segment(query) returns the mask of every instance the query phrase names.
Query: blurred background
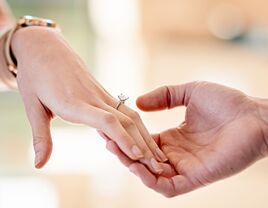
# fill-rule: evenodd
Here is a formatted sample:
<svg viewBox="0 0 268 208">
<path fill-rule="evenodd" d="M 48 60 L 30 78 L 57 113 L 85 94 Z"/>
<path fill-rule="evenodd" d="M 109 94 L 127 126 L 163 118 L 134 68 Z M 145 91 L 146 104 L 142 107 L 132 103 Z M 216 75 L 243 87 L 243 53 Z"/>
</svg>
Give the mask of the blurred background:
<svg viewBox="0 0 268 208">
<path fill-rule="evenodd" d="M 54 19 L 60 24 L 66 38 L 70 44 L 82 57 L 88 65 L 91 73 L 115 96 L 122 92 L 130 96 L 129 105 L 136 109 L 135 98 L 140 94 L 164 84 L 175 84 L 197 80 L 205 80 L 221 83 L 241 90 L 253 96 L 268 97 L 267 85 L 268 69 L 268 15 L 267 10 L 268 2 L 264 0 L 165 0 L 33 0 L 8 0 L 16 18 L 26 14 Z M 268 171 L 268 160 L 262 160 L 239 175 L 185 195 L 172 199 L 167 199 L 143 186 L 141 182 L 124 168 L 105 148 L 105 144 L 93 129 L 85 127 L 69 125 L 59 120 L 54 120 L 52 130 L 54 149 L 51 159 L 43 170 L 35 170 L 33 166 L 34 157 L 31 139 L 31 131 L 25 115 L 22 102 L 17 92 L 1 91 L 0 99 L 0 208 L 15 208 L 19 207 L 36 208 L 102 208 L 106 207 L 117 208 L 127 207 L 131 208 L 166 207 L 208 208 L 267 207 Z M 141 114 L 150 131 L 157 132 L 180 123 L 184 117 L 184 108 L 165 112 Z"/>
</svg>

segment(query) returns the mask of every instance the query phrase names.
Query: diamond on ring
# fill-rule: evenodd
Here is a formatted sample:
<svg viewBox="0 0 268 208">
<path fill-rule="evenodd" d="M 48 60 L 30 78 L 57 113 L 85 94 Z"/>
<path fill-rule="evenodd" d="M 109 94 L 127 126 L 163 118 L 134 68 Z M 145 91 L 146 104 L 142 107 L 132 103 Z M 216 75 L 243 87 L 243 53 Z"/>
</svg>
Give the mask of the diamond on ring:
<svg viewBox="0 0 268 208">
<path fill-rule="evenodd" d="M 124 103 L 125 101 L 129 99 L 130 98 L 125 95 L 121 93 L 122 94 L 118 95 L 119 100 Z"/>
<path fill-rule="evenodd" d="M 130 98 L 128 97 L 122 93 L 119 95 L 118 94 L 119 101 L 116 107 L 117 111 L 119 109 L 120 105 L 126 103 L 124 102 Z"/>
</svg>

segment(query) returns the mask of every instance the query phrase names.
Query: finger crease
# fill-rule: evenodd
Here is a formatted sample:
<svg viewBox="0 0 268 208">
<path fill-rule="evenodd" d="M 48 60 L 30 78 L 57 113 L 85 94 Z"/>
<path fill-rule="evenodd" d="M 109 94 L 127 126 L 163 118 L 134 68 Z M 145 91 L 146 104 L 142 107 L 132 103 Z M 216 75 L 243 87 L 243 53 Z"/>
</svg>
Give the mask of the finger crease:
<svg viewBox="0 0 268 208">
<path fill-rule="evenodd" d="M 169 88 L 167 85 L 166 89 L 167 91 L 166 96 L 167 108 L 170 109 L 171 107 L 171 101 L 172 97 L 171 99 L 172 96 Z"/>
</svg>

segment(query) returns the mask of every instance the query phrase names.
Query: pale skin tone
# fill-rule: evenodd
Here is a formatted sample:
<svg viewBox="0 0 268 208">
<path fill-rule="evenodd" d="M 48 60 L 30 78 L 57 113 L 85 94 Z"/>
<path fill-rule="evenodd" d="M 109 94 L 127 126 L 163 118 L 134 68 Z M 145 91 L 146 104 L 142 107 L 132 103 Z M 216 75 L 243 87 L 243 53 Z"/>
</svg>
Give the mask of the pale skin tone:
<svg viewBox="0 0 268 208">
<path fill-rule="evenodd" d="M 167 164 L 171 166 L 165 170 L 166 175 L 159 176 L 152 173 L 143 165 L 132 160 L 124 155 L 113 141 L 106 137 L 108 149 L 119 157 L 122 163 L 126 165 L 130 170 L 142 180 L 145 185 L 168 197 L 176 196 L 193 190 L 219 180 L 233 175 L 243 170 L 253 163 L 262 158 L 266 157 L 267 153 L 267 101 L 250 97 L 237 90 L 216 84 L 204 82 L 195 82 L 182 85 L 163 87 L 155 90 L 137 99 L 137 104 L 140 109 L 147 111 L 154 111 L 173 108 L 180 106 L 186 106 L 186 110 L 185 119 L 183 123 L 174 128 L 167 129 L 166 131 L 153 135 L 155 140 L 170 160 Z M 173 167 L 175 172 L 170 171 Z"/>
<path fill-rule="evenodd" d="M 18 74 L 16 79 L 19 91 L 23 99 L 26 112 L 32 128 L 34 149 L 36 154 L 35 161 L 35 166 L 39 168 L 43 167 L 50 157 L 52 149 L 52 140 L 50 130 L 50 122 L 53 118 L 58 117 L 66 121 L 77 124 L 83 124 L 94 128 L 103 132 L 111 138 L 129 158 L 139 161 L 144 164 L 153 172 L 157 174 L 162 172 L 162 162 L 167 160 L 166 156 L 159 148 L 147 130 L 136 112 L 124 105 L 120 107 L 120 110 L 115 110 L 118 100 L 111 96 L 94 78 L 88 71 L 87 67 L 83 61 L 70 47 L 61 33 L 53 29 L 42 27 L 29 27 L 20 29 L 13 35 L 11 46 L 18 63 Z M 1 70 L 7 70 L 3 62 Z M 6 17 L 5 13 L 2 14 Z"/>
<path fill-rule="evenodd" d="M 11 46 L 18 63 L 18 69 L 17 84 L 25 105 L 26 112 L 32 128 L 34 148 L 36 153 L 35 164 L 37 168 L 43 167 L 50 157 L 52 149 L 52 140 L 50 130 L 50 122 L 53 118 L 58 117 L 66 121 L 78 124 L 83 124 L 97 129 L 107 142 L 107 148 L 119 157 L 121 161 L 149 187 L 168 197 L 176 196 L 235 174 L 267 155 L 267 145 L 268 101 L 250 97 L 237 90 L 211 83 L 203 82 L 197 82 L 176 86 L 162 87 L 138 99 L 137 104 L 140 109 L 147 111 L 154 111 L 173 108 L 179 106 L 187 106 L 185 121 L 176 127 L 157 134 L 150 135 L 137 113 L 123 104 L 116 111 L 117 100 L 108 93 L 88 72 L 85 64 L 67 43 L 61 33 L 47 28 L 34 27 L 21 29 L 14 34 Z M 4 27 L 13 23 L 12 17 L 5 6 L 5 2 L 0 0 L 0 26 Z M 2 60 L 0 70 L 7 70 Z M 0 54 L 0 59 L 4 57 Z"/>
</svg>

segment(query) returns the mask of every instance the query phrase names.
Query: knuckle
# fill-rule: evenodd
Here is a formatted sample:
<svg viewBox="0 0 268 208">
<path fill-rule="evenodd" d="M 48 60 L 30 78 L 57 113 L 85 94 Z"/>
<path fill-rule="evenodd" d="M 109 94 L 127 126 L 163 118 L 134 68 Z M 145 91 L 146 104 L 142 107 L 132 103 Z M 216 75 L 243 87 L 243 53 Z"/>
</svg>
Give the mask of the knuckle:
<svg viewBox="0 0 268 208">
<path fill-rule="evenodd" d="M 133 128 L 135 125 L 133 121 L 129 119 L 125 119 L 121 122 L 123 127 L 126 128 Z"/>
<path fill-rule="evenodd" d="M 116 123 L 117 119 L 116 116 L 112 115 L 114 114 L 108 113 L 104 115 L 103 118 L 104 122 L 107 124 L 112 124 Z"/>
<path fill-rule="evenodd" d="M 140 116 L 138 112 L 134 111 L 131 111 L 130 114 L 130 118 L 135 121 L 136 121 L 140 120 Z"/>
</svg>

